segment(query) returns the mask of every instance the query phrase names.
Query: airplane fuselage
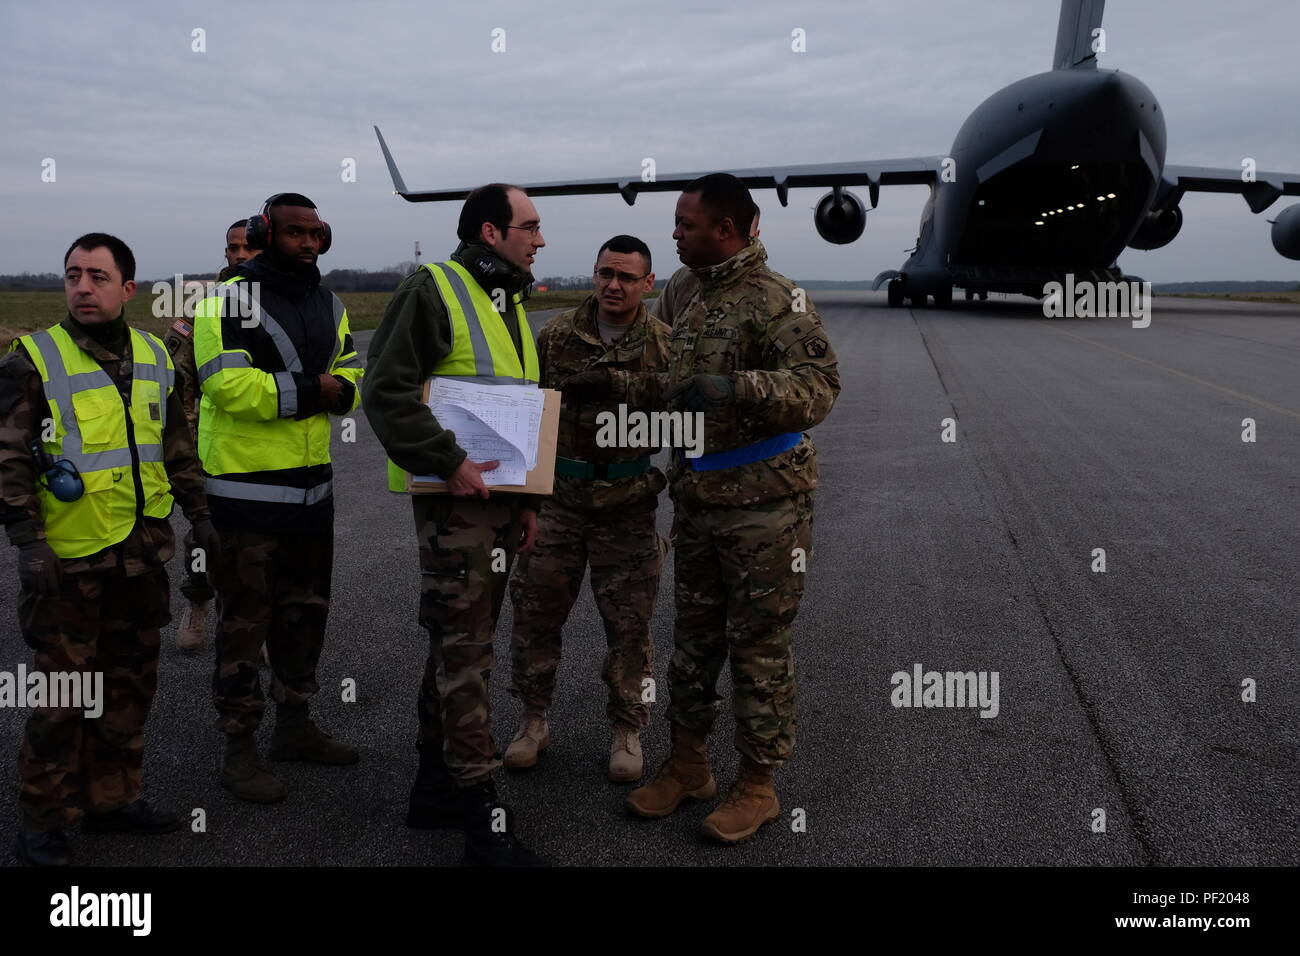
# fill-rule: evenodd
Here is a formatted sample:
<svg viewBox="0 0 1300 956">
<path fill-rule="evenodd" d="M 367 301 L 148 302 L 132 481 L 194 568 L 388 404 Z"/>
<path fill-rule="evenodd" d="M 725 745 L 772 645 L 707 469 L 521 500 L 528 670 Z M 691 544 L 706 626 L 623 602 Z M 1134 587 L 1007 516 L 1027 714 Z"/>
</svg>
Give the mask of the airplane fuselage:
<svg viewBox="0 0 1300 956">
<path fill-rule="evenodd" d="M 950 294 L 953 285 L 976 291 L 1006 291 L 1040 295 L 1044 283 L 1067 274 L 1117 279 L 1116 258 L 1138 229 L 1156 197 L 1165 158 L 1165 122 L 1157 100 L 1145 84 L 1122 72 L 1087 68 L 1051 71 L 1021 79 L 992 95 L 971 113 L 956 135 L 950 154 L 954 164 L 936 185 L 922 219 L 917 249 L 902 269 L 907 296 Z"/>
</svg>

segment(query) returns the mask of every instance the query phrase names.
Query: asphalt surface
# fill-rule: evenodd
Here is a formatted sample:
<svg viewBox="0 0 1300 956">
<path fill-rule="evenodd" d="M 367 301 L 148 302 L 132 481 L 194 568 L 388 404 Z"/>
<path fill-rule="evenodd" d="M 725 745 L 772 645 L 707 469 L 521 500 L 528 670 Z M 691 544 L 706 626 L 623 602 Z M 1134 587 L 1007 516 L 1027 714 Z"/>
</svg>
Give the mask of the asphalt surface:
<svg viewBox="0 0 1300 956">
<path fill-rule="evenodd" d="M 625 789 L 603 779 L 608 742 L 599 669 L 604 637 L 589 592 L 571 615 L 552 722 L 553 746 L 536 771 L 500 777 L 526 842 L 557 864 L 1270 864 L 1299 864 L 1297 741 L 1300 545 L 1300 308 L 1161 297 L 1146 330 L 1117 319 L 1045 319 L 1029 300 L 959 304 L 950 311 L 887 309 L 881 295 L 821 293 L 816 299 L 840 361 L 844 389 L 830 418 L 813 432 L 822 468 L 807 592 L 795 627 L 800 731 L 794 759 L 777 777 L 784 816 L 748 845 L 725 849 L 701 844 L 694 831 L 710 807 L 695 804 L 660 822 L 630 820 L 620 808 Z M 363 415 L 354 445 L 335 442 L 337 509 L 334 597 L 315 713 L 330 731 L 362 746 L 361 764 L 348 768 L 277 764 L 291 797 L 274 808 L 243 804 L 216 785 L 220 746 L 209 695 L 212 650 L 187 656 L 165 630 L 158 695 L 148 729 L 145 793 L 152 801 L 206 814 L 207 831 L 153 838 L 83 837 L 73 844 L 79 862 L 95 865 L 453 864 L 462 852 L 458 834 L 406 830 L 402 818 L 414 768 L 415 696 L 427 645 L 416 621 L 418 574 L 409 503 L 384 491 L 384 459 Z M 892 673 L 922 670 L 998 672 L 998 716 L 968 708 L 894 708 Z M 650 768 L 668 749 L 663 712 L 672 623 L 670 562 L 655 619 L 656 679 L 663 692 L 644 742 Z M 15 553 L 0 550 L 0 669 L 31 660 L 15 628 Z M 495 731 L 504 746 L 515 730 L 520 708 L 506 692 L 510 604 L 497 631 L 498 666 L 492 684 Z M 723 787 L 735 776 L 734 723 L 725 709 L 711 741 L 711 763 Z M 0 708 L 0 739 L 11 783 L 24 712 Z M 17 787 L 7 787 L 0 810 L 0 860 L 13 843 Z M 358 702 L 341 702 L 343 679 L 356 679 Z M 1256 420 L 1257 442 L 1242 442 L 1243 418 Z M 941 441 L 943 419 L 955 420 L 956 442 Z M 1106 572 L 1093 571 L 1095 548 L 1105 549 Z M 1242 701 L 1245 680 L 1255 682 L 1257 701 Z M 804 831 L 791 826 L 793 809 L 804 810 Z"/>
</svg>

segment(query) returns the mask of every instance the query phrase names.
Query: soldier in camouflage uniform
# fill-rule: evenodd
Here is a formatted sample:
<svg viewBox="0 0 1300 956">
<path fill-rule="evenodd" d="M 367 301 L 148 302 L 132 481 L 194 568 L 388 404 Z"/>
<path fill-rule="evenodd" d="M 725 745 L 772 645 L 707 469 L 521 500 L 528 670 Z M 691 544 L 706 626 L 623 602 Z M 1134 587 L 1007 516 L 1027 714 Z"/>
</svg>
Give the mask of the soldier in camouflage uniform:
<svg viewBox="0 0 1300 956">
<path fill-rule="evenodd" d="M 639 732 L 650 720 L 643 684 L 652 674 L 651 622 L 663 555 L 655 523 L 657 496 L 667 483 L 663 473 L 649 464 L 653 448 L 599 447 L 597 416 L 616 409 L 609 402 L 563 409 L 560 420 L 554 495 L 541 504 L 536 548 L 520 558 L 510 586 L 514 615 L 511 693 L 525 702 L 520 729 L 504 755 L 507 768 L 532 767 L 550 742 L 548 717 L 561 650 L 561 631 L 575 601 L 589 561 L 592 590 L 603 621 L 608 648 L 602 674 L 609 691 L 606 713 L 614 727 L 608 776 L 617 783 L 639 780 L 643 769 Z M 595 367 L 633 371 L 661 371 L 667 367 L 669 330 L 640 304 L 654 282 L 649 248 L 632 236 L 616 236 L 599 249 L 595 272 L 596 292 L 576 309 L 554 317 L 539 334 L 538 351 L 543 387 L 553 387 L 568 377 Z"/>
<path fill-rule="evenodd" d="M 99 233 L 79 238 L 64 259 L 69 315 L 54 329 L 19 338 L 0 362 L 0 518 L 19 553 L 19 623 L 24 640 L 35 652 L 35 669 L 48 675 L 102 673 L 102 712 L 96 718 L 66 699 L 35 708 L 29 716 L 19 758 L 22 822 L 17 844 L 19 859 L 31 865 L 67 865 L 69 852 L 64 830 L 84 814 L 84 832 L 163 833 L 180 827 L 176 815 L 150 807 L 141 797 L 144 727 L 155 691 L 161 627 L 170 620 L 166 562 L 174 553 L 174 536 L 165 515 L 174 496 L 193 525 L 200 544 L 217 552 L 219 539 L 208 517 L 201 473 L 165 352 L 156 337 L 127 328 L 123 306 L 135 291 L 133 255 L 121 240 Z M 41 485 L 43 469 L 29 451 L 33 443 L 45 444 L 42 453 L 79 460 L 84 490 L 78 499 L 57 498 Z M 49 398 L 60 394 L 57 379 L 70 357 L 103 372 L 85 371 L 71 376 L 72 402 L 56 401 L 57 422 Z M 45 437 L 47 423 L 56 423 L 57 446 Z M 129 465 L 103 464 L 130 452 Z M 163 463 L 146 473 L 141 472 L 145 461 Z M 37 369 L 36 357 L 42 362 L 50 384 Z M 85 448 L 98 440 L 102 452 Z M 132 411 L 125 416 L 117 395 Z M 155 458 L 152 440 L 162 442 Z"/>
<path fill-rule="evenodd" d="M 501 765 L 491 728 L 488 682 L 494 661 L 493 638 L 514 556 L 532 549 L 537 527 L 537 496 L 490 491 L 481 475 L 498 464 L 472 461 L 423 400 L 424 385 L 443 368 L 468 351 L 470 367 L 508 370 L 503 377 L 522 382 L 520 371 L 536 363 L 533 335 L 518 303 L 533 281 L 530 268 L 537 250 L 545 245 L 536 208 L 521 189 L 496 182 L 471 191 L 461 210 L 457 232 L 461 242 L 448 262 L 423 265 L 399 285 L 370 344 L 362 390 L 366 414 L 390 461 L 390 491 L 405 492 L 405 472 L 442 478 L 448 495 L 411 494 L 422 582 L 418 621 L 428 634 L 428 650 L 417 702 L 419 764 L 409 803 L 407 826 L 423 829 L 459 828 L 464 831 L 465 863 L 498 866 L 536 866 L 545 864 L 516 837 L 513 815 L 497 795 L 492 772 Z M 456 336 L 450 303 L 458 310 L 462 333 Z"/>
<path fill-rule="evenodd" d="M 192 651 L 203 647 L 208 612 L 214 593 L 206 574 L 196 570 L 195 554 L 196 544 L 191 528 L 185 535 L 183 556 L 184 578 L 180 589 L 188 604 L 176 633 L 176 645 L 183 650 Z M 197 443 L 198 425 L 198 405 L 201 395 L 194 356 L 193 325 L 183 316 L 177 316 L 172 326 L 165 334 L 163 340 L 177 372 L 176 385 L 194 441 Z M 228 227 L 224 252 L 226 264 L 218 273 L 217 282 L 224 282 L 234 274 L 235 267 L 256 256 L 259 251 L 248 246 L 245 234 L 246 219 L 240 219 Z"/>
<path fill-rule="evenodd" d="M 677 203 L 675 236 L 680 257 L 696 279 L 674 322 L 669 369 L 663 374 L 586 372 L 562 385 L 568 401 L 609 396 L 641 408 L 670 408 L 705 412 L 705 455 L 695 459 L 676 458 L 668 476 L 676 505 L 674 654 L 669 668 L 672 752 L 649 785 L 632 792 L 625 803 L 631 812 L 647 817 L 666 817 L 686 798 L 710 799 L 717 790 L 707 762 L 706 738 L 719 708 L 716 684 L 723 663 L 730 657 L 737 747 L 741 755 L 740 774 L 724 801 L 703 822 L 702 833 L 727 844 L 747 840 L 780 812 L 771 772 L 791 755 L 795 726 L 792 626 L 804 588 L 804 571 L 811 552 L 812 494 L 819 476 L 812 442 L 803 432 L 827 416 L 840 389 L 836 360 L 816 312 L 789 280 L 767 268 L 764 247 L 750 235 L 754 206 L 745 185 L 729 174 L 712 174 L 689 184 Z"/>
</svg>

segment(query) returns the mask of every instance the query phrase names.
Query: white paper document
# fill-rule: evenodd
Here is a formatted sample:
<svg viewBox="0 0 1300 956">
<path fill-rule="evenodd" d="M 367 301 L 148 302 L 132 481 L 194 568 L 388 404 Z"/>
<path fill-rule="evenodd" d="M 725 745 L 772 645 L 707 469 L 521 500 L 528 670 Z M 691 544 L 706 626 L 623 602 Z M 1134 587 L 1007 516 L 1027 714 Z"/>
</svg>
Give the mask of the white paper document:
<svg viewBox="0 0 1300 956">
<path fill-rule="evenodd" d="M 527 480 L 527 471 L 537 466 L 538 435 L 545 396 L 536 385 L 491 385 L 435 377 L 431 384 L 428 405 L 442 427 L 454 432 L 457 442 L 466 452 L 469 459 L 476 462 L 499 461 L 497 469 L 481 473 L 486 485 L 524 485 Z M 421 476 L 420 481 L 442 481 L 438 476 Z"/>
</svg>

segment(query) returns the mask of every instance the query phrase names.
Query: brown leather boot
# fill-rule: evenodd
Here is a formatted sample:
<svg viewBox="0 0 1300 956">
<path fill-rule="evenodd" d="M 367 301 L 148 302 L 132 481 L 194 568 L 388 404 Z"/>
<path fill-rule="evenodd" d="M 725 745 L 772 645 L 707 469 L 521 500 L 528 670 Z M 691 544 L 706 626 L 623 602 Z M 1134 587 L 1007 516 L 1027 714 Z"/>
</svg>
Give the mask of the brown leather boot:
<svg viewBox="0 0 1300 956">
<path fill-rule="evenodd" d="M 547 711 L 528 710 L 522 715 L 520 727 L 504 755 L 504 765 L 509 769 L 527 769 L 537 765 L 540 753 L 548 749 L 551 743 Z"/>
<path fill-rule="evenodd" d="M 739 775 L 724 800 L 701 824 L 701 834 L 726 844 L 738 844 L 753 838 L 761 826 L 777 818 L 781 809 L 772 782 L 772 767 L 754 763 L 742 756 Z"/>
<path fill-rule="evenodd" d="M 210 603 L 205 601 L 190 604 L 184 613 L 181 624 L 176 633 L 175 639 L 177 645 L 181 650 L 190 651 L 201 649 L 205 641 L 206 622 Z"/>
<path fill-rule="evenodd" d="M 631 792 L 626 799 L 625 806 L 631 813 L 648 818 L 662 818 L 672 813 L 686 799 L 707 800 L 715 796 L 717 788 L 707 760 L 707 738 L 676 724 L 672 724 L 672 749 L 669 757 L 661 766 L 650 783 Z"/>
</svg>

